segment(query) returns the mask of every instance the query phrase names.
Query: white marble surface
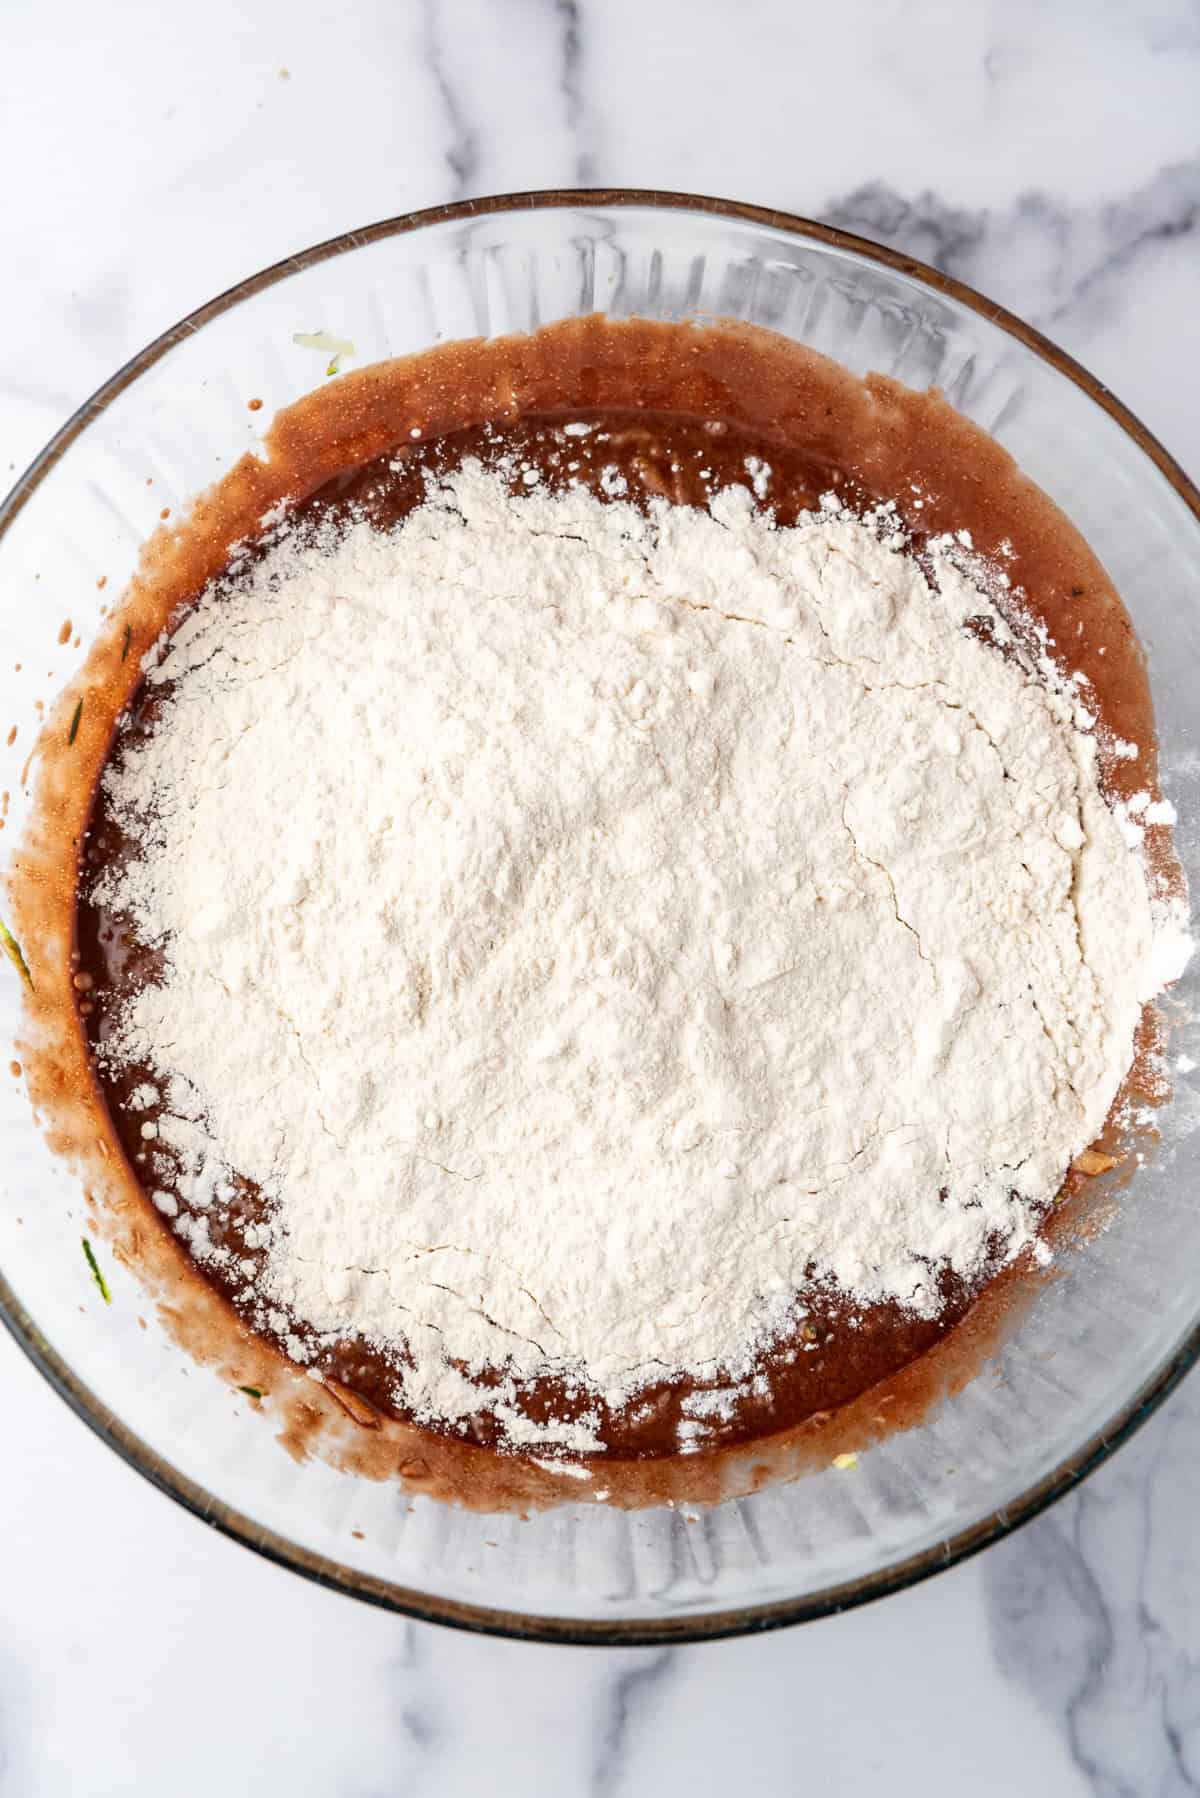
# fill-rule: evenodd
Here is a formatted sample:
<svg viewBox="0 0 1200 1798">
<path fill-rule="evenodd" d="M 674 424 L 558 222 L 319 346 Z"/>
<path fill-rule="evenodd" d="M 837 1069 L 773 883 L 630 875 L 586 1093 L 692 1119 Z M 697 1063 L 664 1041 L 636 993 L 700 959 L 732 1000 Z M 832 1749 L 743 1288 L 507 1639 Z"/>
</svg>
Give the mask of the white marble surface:
<svg viewBox="0 0 1200 1798">
<path fill-rule="evenodd" d="M 17 471 L 78 401 L 147 338 L 223 287 L 289 251 L 363 222 L 461 195 L 576 182 L 690 188 L 817 214 L 913 249 L 1036 320 L 1111 383 L 1194 472 L 1200 472 L 1196 323 L 1200 276 L 1200 16 L 1194 0 L 1101 6 L 1083 0 L 598 0 L 308 0 L 119 1 L 113 6 L 5 0 L 0 68 L 3 269 L 0 279 L 0 473 Z M 1194 1381 L 1077 1495 L 980 1559 L 867 1610 L 765 1639 L 665 1651 L 576 1651 L 491 1642 L 411 1624 L 319 1591 L 212 1535 L 141 1482 L 70 1417 L 6 1338 L 0 1341 L 0 1392 L 10 1445 L 0 1472 L 0 1796 L 292 1792 L 326 1798 L 495 1792 L 551 1795 L 722 1792 L 750 1781 L 765 1793 L 911 1791 L 1171 1798 L 1200 1789 L 1200 1562 L 1195 1551 L 1200 1392 Z"/>
</svg>

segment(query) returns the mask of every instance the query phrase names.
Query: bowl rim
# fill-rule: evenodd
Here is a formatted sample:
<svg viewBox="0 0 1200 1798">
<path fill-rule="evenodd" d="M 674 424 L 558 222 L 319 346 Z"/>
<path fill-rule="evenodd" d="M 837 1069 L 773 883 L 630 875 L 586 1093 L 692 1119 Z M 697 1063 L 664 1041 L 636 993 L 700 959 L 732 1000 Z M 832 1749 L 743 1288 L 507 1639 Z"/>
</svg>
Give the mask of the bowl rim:
<svg viewBox="0 0 1200 1798">
<path fill-rule="evenodd" d="M 524 1613 L 431 1596 L 313 1552 L 228 1505 L 180 1471 L 129 1428 L 77 1375 L 44 1335 L 0 1270 L 0 1321 L 53 1389 L 94 1433 L 152 1485 L 229 1538 L 322 1586 L 423 1621 L 506 1638 L 581 1645 L 646 1647 L 759 1633 L 841 1612 L 908 1587 L 967 1559 L 1035 1517 L 1098 1467 L 1152 1415 L 1200 1357 L 1200 1316 L 1173 1351 L 1111 1421 L 1034 1485 L 975 1524 L 899 1562 L 798 1598 L 678 1617 L 595 1620 Z M 705 214 L 765 226 L 853 254 L 913 279 L 983 317 L 1053 367 L 1106 413 L 1151 461 L 1200 524 L 1200 492 L 1158 439 L 1100 380 L 1033 326 L 955 278 L 909 255 L 842 229 L 773 208 L 702 195 L 634 188 L 571 188 L 521 191 L 415 210 L 330 238 L 253 274 L 186 315 L 121 366 L 55 433 L 0 503 L 0 539 L 67 450 L 118 396 L 178 343 L 244 300 L 297 272 L 373 242 L 446 223 L 537 210 L 648 208 Z"/>
</svg>

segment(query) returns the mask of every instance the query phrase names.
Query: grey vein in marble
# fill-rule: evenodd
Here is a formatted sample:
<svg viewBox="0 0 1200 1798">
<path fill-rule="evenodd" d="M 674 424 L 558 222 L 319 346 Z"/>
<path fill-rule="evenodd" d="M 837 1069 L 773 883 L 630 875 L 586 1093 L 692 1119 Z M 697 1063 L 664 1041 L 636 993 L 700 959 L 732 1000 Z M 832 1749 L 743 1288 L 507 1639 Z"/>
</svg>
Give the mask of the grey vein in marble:
<svg viewBox="0 0 1200 1798">
<path fill-rule="evenodd" d="M 589 145 L 591 130 L 584 103 L 582 80 L 583 49 L 581 0 L 554 0 L 555 15 L 561 23 L 561 88 L 565 103 L 567 128 L 574 148 L 574 185 L 589 186 L 595 182 L 595 157 Z"/>
<path fill-rule="evenodd" d="M 406 1694 L 397 1713 L 403 1733 L 417 1750 L 427 1752 L 436 1747 L 443 1734 L 441 1718 L 435 1707 L 420 1702 L 419 1696 L 412 1696 L 412 1674 L 419 1673 L 428 1657 L 426 1633 L 418 1623 L 406 1618 L 401 1625 L 401 1646 L 394 1660 L 394 1665 Z"/>
<path fill-rule="evenodd" d="M 452 174 L 454 200 L 495 192 L 497 182 L 484 172 L 502 127 L 502 111 L 494 105 L 495 95 L 479 85 L 478 72 L 461 56 L 466 45 L 454 28 L 454 13 L 442 0 L 422 0 L 422 58 L 449 128 L 449 141 L 442 155 Z M 596 184 L 595 122 L 584 95 L 585 32 L 582 0 L 542 0 L 521 9 L 519 22 L 514 18 L 510 53 L 518 66 L 526 50 L 550 51 L 548 93 L 559 105 L 569 167 L 562 159 L 563 151 L 553 147 L 551 134 L 545 138 L 546 168 L 540 184 L 549 186 L 557 182 L 584 187 Z M 496 84 L 501 101 L 509 70 L 497 71 Z M 543 21 L 553 28 L 543 32 Z"/>
<path fill-rule="evenodd" d="M 1113 276 L 1134 272 L 1139 259 L 1155 244 L 1190 238 L 1200 252 L 1200 161 L 1199 157 L 1163 168 L 1140 189 L 1120 199 L 1085 207 L 1071 206 L 1049 192 L 1024 192 L 1003 208 L 964 208 L 947 204 L 929 189 L 908 197 L 879 179 L 833 201 L 822 213 L 827 222 L 904 251 L 976 287 L 1042 326 L 1056 325 L 1076 307 L 1102 298 Z"/>
<path fill-rule="evenodd" d="M 452 198 L 459 201 L 477 190 L 476 177 L 482 164 L 478 135 L 468 120 L 456 87 L 450 79 L 443 50 L 443 9 L 437 0 L 423 0 L 422 48 L 427 70 L 436 89 L 450 129 L 450 140 L 443 154 L 453 178 Z"/>
<path fill-rule="evenodd" d="M 630 1659 L 616 1677 L 610 1690 L 604 1728 L 598 1743 L 588 1788 L 591 1798 L 606 1798 L 617 1790 L 625 1773 L 631 1735 L 643 1713 L 651 1707 L 676 1665 L 678 1650 L 668 1647 L 652 1652 L 643 1652 Z"/>
<path fill-rule="evenodd" d="M 1196 1438 L 1200 1422 L 1200 1395 L 1190 1386 L 1094 1480 L 990 1553 L 984 1563 L 991 1629 L 998 1665 L 1054 1719 L 1096 1798 L 1186 1798 L 1200 1792 L 1200 1564 L 1195 1551 Z"/>
</svg>

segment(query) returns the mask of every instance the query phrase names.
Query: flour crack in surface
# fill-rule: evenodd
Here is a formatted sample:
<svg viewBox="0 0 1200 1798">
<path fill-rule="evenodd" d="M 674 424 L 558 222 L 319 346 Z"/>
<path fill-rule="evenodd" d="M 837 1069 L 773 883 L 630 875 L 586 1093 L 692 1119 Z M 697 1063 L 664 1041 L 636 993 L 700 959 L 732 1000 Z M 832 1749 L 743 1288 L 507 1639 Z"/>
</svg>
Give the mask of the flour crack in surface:
<svg viewBox="0 0 1200 1798">
<path fill-rule="evenodd" d="M 1030 1244 L 1072 1158 L 1096 1136 L 1129 1064 L 1157 928 L 1143 869 L 1101 795 L 1094 739 L 1076 726 L 1073 691 L 1001 652 L 1008 624 L 950 551 L 909 556 L 887 531 L 831 503 L 782 528 L 740 487 L 715 493 L 708 511 L 512 486 L 513 472 L 467 460 L 388 530 L 359 519 L 279 538 L 203 598 L 155 654 L 156 725 L 125 744 L 105 783 L 115 818 L 143 847 L 96 877 L 95 895 L 163 953 L 163 974 L 128 997 L 104 1047 L 111 1064 L 149 1067 L 177 1097 L 166 1109 L 196 1195 L 176 1224 L 193 1242 L 230 1201 L 221 1168 L 263 1192 L 252 1305 L 333 1343 L 357 1336 L 386 1354 L 411 1414 L 464 1431 L 489 1414 L 506 1443 L 596 1451 L 595 1405 L 626 1406 L 663 1377 L 749 1379 L 816 1283 L 864 1307 L 889 1301 L 924 1319 L 939 1316 L 943 1274 L 971 1283 Z M 575 1395 L 569 1418 L 527 1416 L 516 1395 L 551 1374 Z"/>
</svg>

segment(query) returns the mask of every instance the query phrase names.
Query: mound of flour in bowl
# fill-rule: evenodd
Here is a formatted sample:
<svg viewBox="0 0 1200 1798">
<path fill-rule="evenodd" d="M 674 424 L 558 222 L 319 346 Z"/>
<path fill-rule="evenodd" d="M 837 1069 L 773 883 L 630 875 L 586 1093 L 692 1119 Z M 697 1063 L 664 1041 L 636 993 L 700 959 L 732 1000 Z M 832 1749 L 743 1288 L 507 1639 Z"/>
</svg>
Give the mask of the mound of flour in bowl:
<svg viewBox="0 0 1200 1798">
<path fill-rule="evenodd" d="M 1072 690 L 1032 666 L 949 542 L 918 563 L 886 528 L 829 506 L 783 530 L 730 487 L 707 510 L 603 503 L 581 489 L 555 494 L 467 462 L 398 527 L 291 532 L 192 610 L 147 675 L 166 694 L 160 720 L 105 775 L 115 815 L 143 844 L 134 862 L 102 874 L 96 896 L 163 951 L 164 976 L 126 1003 L 106 1054 L 156 1070 L 166 1108 L 156 1135 L 183 1173 L 161 1203 L 201 1260 L 215 1254 L 208 1223 L 244 1176 L 266 1196 L 240 1301 L 250 1319 L 310 1356 L 294 1325 L 395 1351 L 399 1394 L 421 1419 L 454 1423 L 491 1411 L 509 1441 L 599 1447 L 589 1421 L 532 1423 L 519 1406 L 521 1383 L 552 1372 L 617 1405 L 672 1372 L 740 1377 L 800 1313 L 812 1280 L 933 1317 L 943 1270 L 970 1278 L 1026 1248 L 1071 1159 L 1095 1137 L 1130 1064 L 1140 1008 L 1162 977 L 1144 868 L 1103 800 Z"/>
</svg>

